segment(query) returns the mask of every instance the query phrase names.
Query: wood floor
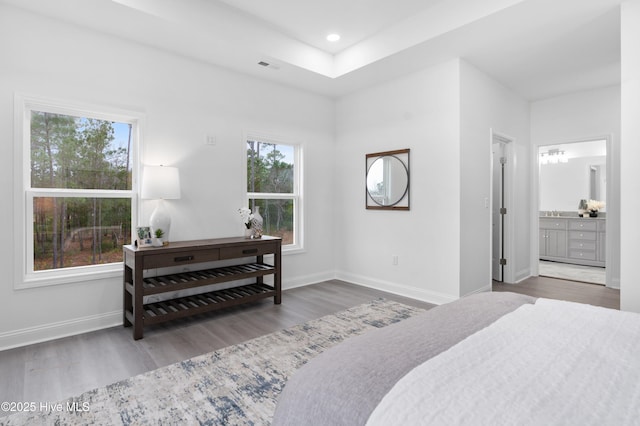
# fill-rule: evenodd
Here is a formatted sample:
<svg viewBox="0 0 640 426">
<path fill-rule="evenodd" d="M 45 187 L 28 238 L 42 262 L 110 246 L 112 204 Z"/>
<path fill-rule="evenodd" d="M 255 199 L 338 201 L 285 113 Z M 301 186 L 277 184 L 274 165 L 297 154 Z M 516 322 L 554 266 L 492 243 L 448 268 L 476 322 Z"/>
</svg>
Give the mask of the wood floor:
<svg viewBox="0 0 640 426">
<path fill-rule="evenodd" d="M 540 297 L 570 301 L 589 304 L 614 309 L 620 309 L 620 291 L 606 287 L 602 285 L 577 282 L 547 277 L 531 277 L 517 284 L 506 284 L 493 282 L 493 291 L 507 291 L 524 294 L 536 297 Z"/>
<path fill-rule="evenodd" d="M 227 310 L 146 328 L 143 340 L 133 341 L 131 328 L 117 327 L 0 352 L 0 401 L 54 402 L 179 361 L 266 334 L 382 297 L 415 306 L 430 308 L 430 304 L 339 281 L 328 281 L 323 283 L 284 291 L 282 305 L 275 305 L 269 300 Z M 511 291 L 539 297 L 556 298 L 619 309 L 619 291 L 600 286 L 553 279 L 535 277 L 516 285 L 494 283 L 494 291 Z M 7 414 L 0 411 L 0 417 Z"/>
<path fill-rule="evenodd" d="M 418 307 L 430 308 L 435 305 L 338 281 L 330 281 L 318 284 L 284 291 L 282 305 L 274 305 L 271 299 L 236 308 L 145 328 L 144 339 L 133 341 L 131 328 L 117 327 L 0 352 L 0 402 L 55 402 L 163 366 L 276 331 L 382 297 Z M 0 411 L 0 417 L 8 414 Z"/>
</svg>

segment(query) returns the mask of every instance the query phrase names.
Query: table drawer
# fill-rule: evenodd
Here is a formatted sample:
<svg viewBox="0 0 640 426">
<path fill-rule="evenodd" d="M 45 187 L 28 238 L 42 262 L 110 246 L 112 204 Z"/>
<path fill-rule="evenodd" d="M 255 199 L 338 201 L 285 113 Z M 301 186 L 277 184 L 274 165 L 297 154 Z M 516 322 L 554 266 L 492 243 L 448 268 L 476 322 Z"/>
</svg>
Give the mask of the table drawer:
<svg viewBox="0 0 640 426">
<path fill-rule="evenodd" d="M 596 260 L 596 255 L 595 250 L 586 250 L 574 249 L 570 249 L 569 252 L 569 257 L 575 259 Z"/>
<path fill-rule="evenodd" d="M 209 249 L 207 250 L 189 251 L 173 253 L 162 253 L 145 256 L 143 268 L 146 269 L 150 269 L 162 267 L 170 267 L 183 265 L 187 264 L 214 261 L 220 260 L 220 249 Z"/>
<path fill-rule="evenodd" d="M 569 234 L 569 239 L 572 240 L 583 240 L 596 241 L 597 239 L 597 234 L 596 232 L 584 231 L 570 231 Z"/>
<path fill-rule="evenodd" d="M 246 246 L 246 245 L 234 247 L 226 247 L 220 249 L 220 259 L 228 259 L 245 257 L 256 256 L 275 253 L 277 248 L 276 244 L 266 243 L 268 244 L 257 244 L 254 246 Z"/>
</svg>

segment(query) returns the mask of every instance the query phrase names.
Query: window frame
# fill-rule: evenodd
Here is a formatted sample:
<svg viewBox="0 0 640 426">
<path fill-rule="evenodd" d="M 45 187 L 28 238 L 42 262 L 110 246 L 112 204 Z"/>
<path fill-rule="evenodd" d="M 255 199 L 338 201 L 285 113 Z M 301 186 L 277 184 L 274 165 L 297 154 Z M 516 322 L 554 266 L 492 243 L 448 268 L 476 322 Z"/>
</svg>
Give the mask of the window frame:
<svg viewBox="0 0 640 426">
<path fill-rule="evenodd" d="M 79 282 L 88 282 L 107 278 L 122 277 L 122 262 L 61 268 L 33 271 L 34 260 L 33 223 L 33 200 L 37 197 L 49 197 L 60 198 L 65 197 L 118 198 L 131 199 L 131 213 L 132 235 L 139 219 L 137 192 L 139 176 L 139 161 L 141 141 L 141 128 L 145 119 L 142 113 L 105 106 L 16 94 L 14 101 L 14 189 L 14 251 L 16 258 L 14 262 L 14 289 L 24 289 Z M 42 111 L 50 113 L 90 118 L 132 124 L 131 154 L 132 182 L 131 190 L 66 189 L 62 188 L 31 188 L 31 111 Z"/>
<path fill-rule="evenodd" d="M 251 199 L 261 200 L 293 200 L 293 244 L 282 245 L 282 250 L 283 254 L 299 253 L 304 252 L 304 211 L 303 194 L 304 190 L 303 181 L 303 144 L 299 142 L 293 142 L 288 138 L 260 133 L 247 132 L 243 140 L 243 166 L 242 168 L 243 178 L 244 199 L 248 206 Z M 282 193 L 248 192 L 247 164 L 248 156 L 247 142 L 250 140 L 278 145 L 286 145 L 294 148 L 294 170 L 293 174 L 294 180 L 293 193 Z"/>
</svg>

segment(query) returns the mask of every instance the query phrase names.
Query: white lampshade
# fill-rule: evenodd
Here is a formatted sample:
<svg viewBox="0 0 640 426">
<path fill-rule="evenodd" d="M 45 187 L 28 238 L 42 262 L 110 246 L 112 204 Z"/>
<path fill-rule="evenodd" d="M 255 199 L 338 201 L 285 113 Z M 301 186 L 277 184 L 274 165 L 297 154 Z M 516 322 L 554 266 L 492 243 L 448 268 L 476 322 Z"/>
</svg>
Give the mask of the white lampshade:
<svg viewBox="0 0 640 426">
<path fill-rule="evenodd" d="M 141 199 L 180 199 L 181 195 L 180 186 L 179 171 L 177 167 L 155 166 L 145 166 L 142 178 Z"/>
<path fill-rule="evenodd" d="M 153 232 L 160 229 L 164 232 L 164 241 L 169 241 L 169 236 L 171 224 L 171 218 L 163 200 L 168 199 L 179 199 L 181 195 L 180 188 L 179 172 L 177 168 L 173 167 L 157 166 L 145 166 L 142 179 L 141 199 L 157 199 L 159 200 L 150 218 L 150 224 Z"/>
</svg>

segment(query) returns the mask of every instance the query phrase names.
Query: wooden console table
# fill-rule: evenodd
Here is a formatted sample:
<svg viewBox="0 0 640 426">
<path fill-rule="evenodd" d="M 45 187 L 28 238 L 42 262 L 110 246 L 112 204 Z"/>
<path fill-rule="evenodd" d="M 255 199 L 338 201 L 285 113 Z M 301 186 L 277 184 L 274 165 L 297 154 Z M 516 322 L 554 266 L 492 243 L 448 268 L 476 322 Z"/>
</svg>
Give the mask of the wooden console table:
<svg viewBox="0 0 640 426">
<path fill-rule="evenodd" d="M 123 247 L 124 261 L 124 327 L 133 327 L 133 339 L 142 339 L 144 326 L 211 311 L 274 296 L 274 304 L 281 304 L 281 238 L 264 236 L 260 239 L 247 239 L 242 237 L 176 242 L 172 242 L 167 246 L 155 248 L 151 247 L 139 248 L 129 244 Z M 144 302 L 144 296 L 154 295 L 216 284 L 254 278 L 256 282 L 198 294 L 149 303 Z M 243 259 L 244 262 L 233 266 L 222 266 L 206 269 L 198 268 L 198 264 L 206 262 L 215 262 L 230 259 Z M 145 276 L 144 270 L 177 267 L 183 267 L 183 271 L 154 276 Z M 265 263 L 262 256 L 274 254 L 273 266 Z M 273 275 L 273 285 L 267 285 L 263 281 L 265 275 Z"/>
</svg>

